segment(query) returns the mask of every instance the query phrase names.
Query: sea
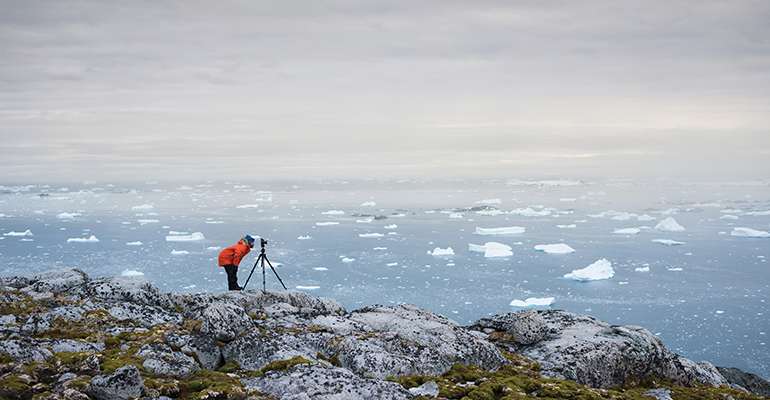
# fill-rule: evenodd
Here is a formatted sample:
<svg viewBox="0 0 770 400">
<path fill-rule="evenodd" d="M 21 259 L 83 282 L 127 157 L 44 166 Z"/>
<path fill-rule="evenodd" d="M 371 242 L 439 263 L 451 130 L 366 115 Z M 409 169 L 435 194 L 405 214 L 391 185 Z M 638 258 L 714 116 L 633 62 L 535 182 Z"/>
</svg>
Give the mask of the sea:
<svg viewBox="0 0 770 400">
<path fill-rule="evenodd" d="M 337 298 L 349 311 L 371 305 L 412 304 L 450 318 L 464 326 L 482 318 L 532 307 L 557 309 L 594 316 L 609 324 L 642 326 L 660 338 L 671 351 L 698 362 L 704 360 L 718 366 L 738 368 L 770 379 L 770 321 L 770 237 L 770 185 L 768 181 L 727 182 L 619 179 L 593 181 L 561 178 L 489 180 L 300 180 L 289 182 L 142 182 L 138 183 L 78 182 L 0 186 L 0 276 L 28 276 L 51 269 L 80 268 L 91 277 L 142 276 L 164 292 L 211 293 L 227 290 L 226 275 L 217 262 L 218 253 L 247 234 L 258 237 L 256 247 L 241 261 L 238 282 L 248 290 L 277 289 L 302 290 L 313 296 Z M 496 246 L 503 251 L 478 251 Z M 605 266 L 601 273 L 588 268 Z"/>
</svg>

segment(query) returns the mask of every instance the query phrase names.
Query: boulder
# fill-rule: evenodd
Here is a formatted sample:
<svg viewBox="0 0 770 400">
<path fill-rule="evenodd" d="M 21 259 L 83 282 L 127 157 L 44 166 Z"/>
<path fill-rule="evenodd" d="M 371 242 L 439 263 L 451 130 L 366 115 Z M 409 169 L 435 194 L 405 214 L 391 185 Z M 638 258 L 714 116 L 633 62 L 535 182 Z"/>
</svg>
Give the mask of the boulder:
<svg viewBox="0 0 770 400">
<path fill-rule="evenodd" d="M 90 280 L 82 285 L 76 286 L 64 292 L 69 295 L 81 298 L 86 298 L 96 301 L 128 302 L 137 304 L 160 307 L 173 312 L 175 308 L 168 295 L 151 284 L 148 280 L 143 277 L 128 277 L 119 276 L 115 277 L 99 278 Z"/>
<path fill-rule="evenodd" d="M 732 384 L 742 387 L 751 392 L 761 396 L 770 397 L 770 381 L 764 379 L 754 374 L 745 372 L 736 368 L 716 367 L 719 373 Z"/>
<path fill-rule="evenodd" d="M 311 395 L 313 400 L 368 400 L 372 399 L 387 400 L 404 400 L 413 399 L 413 395 L 398 383 L 361 377 L 343 368 L 329 368 L 312 362 L 311 364 L 300 364 L 286 371 L 270 371 L 260 378 L 248 380 L 242 380 L 245 386 L 256 388 L 261 394 L 287 400 L 309 400 Z"/>
<path fill-rule="evenodd" d="M 11 357 L 15 361 L 28 361 L 45 362 L 47 357 L 53 354 L 50 350 L 36 341 L 26 338 L 21 339 L 0 340 L 0 354 L 5 354 Z"/>
<path fill-rule="evenodd" d="M 167 345 L 162 343 L 150 343 L 141 347 L 136 355 L 145 360 L 142 365 L 146 371 L 153 373 L 181 375 L 186 376 L 199 369 L 199 365 L 193 357 L 186 355 L 182 352 L 174 351 Z"/>
<path fill-rule="evenodd" d="M 144 325 L 155 325 L 169 322 L 178 324 L 182 323 L 184 319 L 182 315 L 175 311 L 169 311 L 160 307 L 147 305 L 124 302 L 109 304 L 106 310 L 109 314 L 118 319 L 134 319 L 138 322 Z"/>
<path fill-rule="evenodd" d="M 29 278 L 29 284 L 25 290 L 40 292 L 51 291 L 57 294 L 64 292 L 85 283 L 89 280 L 88 275 L 82 270 L 75 268 L 53 270 L 40 273 Z"/>
<path fill-rule="evenodd" d="M 227 342 L 231 341 L 254 326 L 251 317 L 249 317 L 244 309 L 238 306 L 222 302 L 215 302 L 205 309 L 201 317 L 201 333 L 208 335 L 218 341 Z"/>
<path fill-rule="evenodd" d="M 285 360 L 298 356 L 313 361 L 317 361 L 318 350 L 309 342 L 291 334 L 284 334 L 274 331 L 263 332 L 256 328 L 244 336 L 229 343 L 222 348 L 222 354 L 225 362 L 234 360 L 243 368 L 250 370 L 259 370 L 274 361 Z"/>
<path fill-rule="evenodd" d="M 90 396 L 98 400 L 125 400 L 131 397 L 139 397 L 144 386 L 138 369 L 133 364 L 125 367 L 119 368 L 112 374 L 102 375 L 96 376 L 92 378 L 88 392 Z"/>
<path fill-rule="evenodd" d="M 195 355 L 203 369 L 212 370 L 218 370 L 224 363 L 220 348 L 216 340 L 209 336 L 199 333 L 195 333 L 188 335 L 182 335 L 171 333 L 165 333 L 164 338 L 170 346 L 180 348 L 182 352 L 188 355 Z"/>
</svg>

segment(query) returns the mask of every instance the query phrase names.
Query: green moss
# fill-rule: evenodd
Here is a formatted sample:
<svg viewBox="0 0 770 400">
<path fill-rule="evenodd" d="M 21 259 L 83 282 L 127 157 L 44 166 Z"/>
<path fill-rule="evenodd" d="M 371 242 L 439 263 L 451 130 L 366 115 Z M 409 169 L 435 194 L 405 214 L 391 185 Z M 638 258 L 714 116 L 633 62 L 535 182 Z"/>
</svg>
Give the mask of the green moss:
<svg viewBox="0 0 770 400">
<path fill-rule="evenodd" d="M 183 382 L 179 382 L 179 398 L 192 399 L 196 399 L 206 392 L 216 392 L 223 393 L 225 398 L 229 396 L 234 387 L 243 387 L 243 384 L 238 380 L 226 374 L 218 372 L 203 370 L 198 370 L 191 375 L 188 381 Z"/>
<path fill-rule="evenodd" d="M 334 357 L 328 358 L 321 353 L 319 352 L 316 357 L 317 358 L 328 362 L 334 366 L 337 367 L 342 367 L 342 364 L 339 359 L 337 355 L 332 356 Z"/>
<path fill-rule="evenodd" d="M 220 367 L 218 371 L 224 373 L 233 373 L 241 369 L 240 365 L 235 360 L 231 360 L 226 363 L 226 364 L 221 367 Z"/>
<path fill-rule="evenodd" d="M 100 365 L 102 372 L 106 374 L 115 372 L 119 368 L 129 365 L 135 365 L 140 371 L 144 371 L 143 363 L 143 359 L 134 355 L 130 351 L 124 351 L 120 349 L 112 349 L 103 351 L 104 360 Z"/>
<path fill-rule="evenodd" d="M 79 363 L 83 361 L 90 356 L 94 354 L 93 352 L 73 352 L 61 351 L 63 352 L 58 352 L 53 355 L 60 360 L 62 364 L 71 365 Z"/>
<path fill-rule="evenodd" d="M 104 340 L 105 349 L 109 350 L 119 348 L 121 345 L 121 341 L 116 337 L 109 337 Z"/>
<path fill-rule="evenodd" d="M 14 361 L 12 357 L 6 354 L 0 354 L 0 364 L 4 364 L 9 363 Z"/>
<path fill-rule="evenodd" d="M 27 390 L 29 386 L 25 380 L 17 376 L 12 376 L 6 377 L 0 381 L 0 386 L 5 390 L 20 392 Z"/>
<path fill-rule="evenodd" d="M 312 363 L 312 361 L 306 359 L 300 356 L 296 356 L 291 359 L 287 360 L 278 360 L 271 363 L 261 369 L 261 373 L 266 373 L 273 370 L 282 371 L 287 371 L 291 368 L 299 364 L 308 363 Z"/>
</svg>

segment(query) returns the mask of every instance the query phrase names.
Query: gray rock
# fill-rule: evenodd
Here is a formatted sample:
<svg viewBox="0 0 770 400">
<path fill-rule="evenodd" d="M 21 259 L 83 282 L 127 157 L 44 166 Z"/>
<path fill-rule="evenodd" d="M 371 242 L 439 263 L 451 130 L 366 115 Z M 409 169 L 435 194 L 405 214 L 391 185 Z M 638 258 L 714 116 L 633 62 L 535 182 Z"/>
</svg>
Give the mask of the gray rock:
<svg viewBox="0 0 770 400">
<path fill-rule="evenodd" d="M 318 364 L 300 364 L 286 372 L 280 371 L 270 371 L 260 378 L 241 381 L 248 387 L 255 387 L 262 395 L 273 396 L 282 400 L 309 400 L 311 395 L 313 400 L 407 400 L 414 397 L 410 392 L 406 390 L 398 383 L 366 378 L 362 378 L 343 368 L 328 368 Z"/>
<path fill-rule="evenodd" d="M 12 289 L 20 289 L 25 287 L 29 285 L 29 279 L 25 277 L 2 277 L 0 280 L 0 287 L 9 287 Z"/>
<path fill-rule="evenodd" d="M 209 336 L 197 333 L 189 335 L 182 335 L 167 333 L 163 337 L 169 345 L 175 347 L 179 347 L 183 353 L 190 355 L 195 354 L 202 368 L 213 371 L 219 369 L 224 363 L 220 348 L 215 340 Z"/>
<path fill-rule="evenodd" d="M 256 328 L 248 334 L 229 343 L 222 348 L 222 354 L 225 362 L 232 360 L 236 361 L 241 367 L 251 370 L 259 370 L 274 361 L 291 359 L 296 355 L 315 362 L 318 351 L 308 341 L 290 334 L 283 334 L 273 331 L 268 331 L 264 333 Z"/>
<path fill-rule="evenodd" d="M 170 311 L 175 310 L 174 305 L 167 294 L 153 286 L 148 280 L 143 277 L 120 277 L 97 278 L 90 280 L 84 284 L 72 288 L 66 292 L 66 294 L 83 298 L 87 298 L 93 301 L 108 301 L 129 302 L 137 304 L 161 307 Z"/>
<path fill-rule="evenodd" d="M 135 366 L 130 365 L 125 367 L 119 368 L 112 374 L 102 375 L 96 376 L 92 378 L 89 389 L 89 395 L 98 400 L 125 400 L 131 397 L 139 397 L 144 386 L 139 371 Z"/>
<path fill-rule="evenodd" d="M 51 325 L 56 319 L 58 315 L 51 313 L 42 313 L 38 314 L 34 314 L 28 317 L 24 324 L 21 328 L 21 334 L 27 335 L 31 335 L 37 331 L 45 331 L 51 329 L 52 325 Z"/>
<path fill-rule="evenodd" d="M 146 371 L 153 373 L 163 373 L 187 376 L 193 372 L 197 371 L 200 367 L 193 357 L 191 357 L 181 352 L 173 351 L 168 345 L 161 343 L 151 343 L 142 346 L 136 355 L 145 360 L 143 366 Z"/>
<path fill-rule="evenodd" d="M 410 394 L 415 397 L 423 396 L 427 396 L 436 397 L 439 395 L 440 389 L 435 381 L 428 381 L 418 387 L 409 389 Z"/>
<path fill-rule="evenodd" d="M 745 372 L 739 369 L 735 368 L 716 367 L 719 373 L 733 385 L 738 386 L 746 390 L 761 396 L 770 397 L 770 381 L 764 379 L 754 374 Z"/>
<path fill-rule="evenodd" d="M 62 351 L 74 353 L 87 352 L 101 352 L 105 348 L 103 343 L 95 343 L 85 342 L 69 339 L 47 339 L 36 342 L 41 346 L 51 349 L 53 353 L 63 352 Z"/>
<path fill-rule="evenodd" d="M 106 311 L 115 318 L 122 319 L 132 318 L 144 325 L 154 325 L 169 322 L 180 324 L 185 320 L 182 315 L 175 311 L 171 312 L 159 307 L 125 302 L 110 304 Z"/>
<path fill-rule="evenodd" d="M 35 341 L 30 339 L 22 339 L 12 340 L 4 340 L 0 341 L 0 354 L 5 354 L 11 357 L 15 362 L 28 361 L 45 362 L 47 357 L 52 355 L 53 353 L 49 350 Z"/>
<path fill-rule="evenodd" d="M 219 341 L 228 342 L 233 340 L 254 326 L 251 317 L 249 317 L 244 309 L 238 306 L 221 302 L 215 302 L 205 309 L 201 317 L 201 333 L 208 335 Z"/>
<path fill-rule="evenodd" d="M 662 388 L 657 388 L 659 389 L 654 389 L 643 392 L 642 394 L 648 396 L 654 397 L 658 399 L 659 400 L 673 400 L 670 394 L 672 391 L 668 389 Z"/>
<path fill-rule="evenodd" d="M 85 283 L 89 280 L 88 275 L 82 270 L 75 268 L 68 268 L 43 272 L 35 275 L 29 278 L 29 285 L 27 289 L 37 292 L 51 291 L 58 294 Z"/>
</svg>

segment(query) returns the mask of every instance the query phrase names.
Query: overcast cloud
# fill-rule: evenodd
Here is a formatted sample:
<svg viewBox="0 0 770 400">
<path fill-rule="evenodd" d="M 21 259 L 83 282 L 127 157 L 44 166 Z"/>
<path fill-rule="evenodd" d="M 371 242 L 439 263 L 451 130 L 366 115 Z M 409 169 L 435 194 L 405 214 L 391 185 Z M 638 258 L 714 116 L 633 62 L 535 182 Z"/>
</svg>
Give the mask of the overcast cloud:
<svg viewBox="0 0 770 400">
<path fill-rule="evenodd" d="M 555 174 L 573 178 L 605 176 L 700 176 L 704 178 L 770 179 L 770 2 L 766 1 L 218 1 L 0 1 L 0 179 L 6 182 L 81 180 L 111 181 L 160 179 L 409 178 L 503 178 Z"/>
</svg>

